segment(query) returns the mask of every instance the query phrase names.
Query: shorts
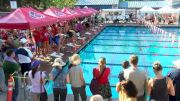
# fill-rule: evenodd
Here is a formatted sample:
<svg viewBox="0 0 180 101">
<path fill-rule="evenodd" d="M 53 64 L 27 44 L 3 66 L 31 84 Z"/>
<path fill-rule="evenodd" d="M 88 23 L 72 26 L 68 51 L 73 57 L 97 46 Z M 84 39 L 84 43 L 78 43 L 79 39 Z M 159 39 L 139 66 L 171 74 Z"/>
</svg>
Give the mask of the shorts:
<svg viewBox="0 0 180 101">
<path fill-rule="evenodd" d="M 20 63 L 21 68 L 21 72 L 23 76 L 25 72 L 29 72 L 31 69 L 31 63 L 22 63 L 21 65 Z"/>
<path fill-rule="evenodd" d="M 36 47 L 41 47 L 42 43 L 40 42 L 36 42 Z"/>
</svg>

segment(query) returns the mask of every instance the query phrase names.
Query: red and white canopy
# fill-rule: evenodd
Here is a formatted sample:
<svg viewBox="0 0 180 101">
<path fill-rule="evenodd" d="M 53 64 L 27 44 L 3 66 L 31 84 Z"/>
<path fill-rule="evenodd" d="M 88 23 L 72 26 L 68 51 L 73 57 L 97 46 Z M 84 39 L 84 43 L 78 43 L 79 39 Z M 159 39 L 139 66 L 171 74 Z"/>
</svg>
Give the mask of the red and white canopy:
<svg viewBox="0 0 180 101">
<path fill-rule="evenodd" d="M 53 24 L 57 22 L 58 20 L 57 18 L 43 14 L 43 13 L 32 8 L 19 8 L 17 9 L 10 14 L 6 16 L 1 18 L 0 21 L 0 28 L 5 29 L 33 29 L 37 27 L 40 27 Z"/>
</svg>

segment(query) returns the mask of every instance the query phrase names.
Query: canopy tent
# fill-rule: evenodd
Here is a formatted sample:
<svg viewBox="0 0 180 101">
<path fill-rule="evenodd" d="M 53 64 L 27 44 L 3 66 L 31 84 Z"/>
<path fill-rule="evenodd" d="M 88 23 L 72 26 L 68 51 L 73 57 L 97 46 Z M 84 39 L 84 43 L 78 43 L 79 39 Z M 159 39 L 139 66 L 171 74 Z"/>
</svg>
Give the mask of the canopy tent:
<svg viewBox="0 0 180 101">
<path fill-rule="evenodd" d="M 61 11 L 66 14 L 67 14 L 72 17 L 75 18 L 81 17 L 81 14 L 71 9 L 67 8 L 63 8 Z"/>
<path fill-rule="evenodd" d="M 93 8 L 89 8 L 86 6 L 85 5 L 83 9 L 85 9 L 93 13 L 97 13 L 98 11 Z"/>
<path fill-rule="evenodd" d="M 53 24 L 57 22 L 58 20 L 58 19 L 51 16 L 46 15 L 32 8 L 19 8 L 15 10 L 15 11 L 8 15 L 0 19 L 0 28 L 7 29 L 33 29 L 37 27 L 40 27 Z"/>
<path fill-rule="evenodd" d="M 78 7 L 74 9 L 76 12 L 81 13 L 81 16 L 85 17 L 86 16 L 90 16 L 92 13 L 85 9 L 81 9 Z"/>
<path fill-rule="evenodd" d="M 157 12 L 157 11 L 150 7 L 146 6 L 142 7 L 139 11 L 142 13 L 153 13 Z"/>
<path fill-rule="evenodd" d="M 68 14 L 63 13 L 60 9 L 53 7 L 52 7 L 48 9 L 43 12 L 45 14 L 55 17 L 59 19 L 59 21 L 70 20 L 74 17 L 68 16 Z"/>
<path fill-rule="evenodd" d="M 102 11 L 107 12 L 121 12 L 126 10 L 124 9 L 102 9 Z"/>
<path fill-rule="evenodd" d="M 179 14 L 180 12 L 180 8 L 177 8 L 176 10 Z"/>
<path fill-rule="evenodd" d="M 177 11 L 173 8 L 169 6 L 165 6 L 167 7 L 163 7 L 158 10 L 158 13 L 164 13 L 162 14 L 173 13 L 177 13 Z"/>
<path fill-rule="evenodd" d="M 93 8 L 87 8 L 89 9 L 95 13 L 99 12 Z"/>
</svg>

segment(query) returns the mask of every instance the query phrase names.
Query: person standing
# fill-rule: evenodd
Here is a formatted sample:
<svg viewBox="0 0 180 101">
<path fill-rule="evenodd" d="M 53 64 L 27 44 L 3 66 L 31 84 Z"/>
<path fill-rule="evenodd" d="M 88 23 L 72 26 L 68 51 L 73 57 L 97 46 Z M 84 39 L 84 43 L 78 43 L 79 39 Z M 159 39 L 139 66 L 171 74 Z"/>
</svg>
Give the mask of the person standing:
<svg viewBox="0 0 180 101">
<path fill-rule="evenodd" d="M 53 68 L 50 74 L 50 77 L 54 82 L 53 92 L 54 96 L 54 101 L 59 101 L 59 95 L 60 97 L 60 101 L 66 101 L 67 92 L 67 88 L 66 84 L 68 79 L 68 71 L 65 67 L 64 69 L 63 67 L 65 64 L 61 58 L 56 58 L 54 61 L 53 66 L 52 64 Z"/>
<path fill-rule="evenodd" d="M 162 76 L 162 68 L 161 64 L 157 61 L 155 63 L 154 61 L 153 68 L 154 72 L 156 76 L 155 77 L 155 78 L 150 79 L 148 83 L 148 93 L 150 96 L 150 101 L 169 101 L 169 97 L 168 94 L 172 95 L 174 96 L 175 94 L 173 84 L 171 79 L 167 77 Z"/>
<path fill-rule="evenodd" d="M 39 70 L 41 62 L 42 61 L 37 60 L 33 62 L 32 65 L 32 69 L 33 70 L 29 71 L 28 76 L 31 82 L 32 86 L 31 90 L 33 97 L 33 101 L 47 101 L 47 96 L 42 96 L 40 95 L 44 94 L 45 91 L 44 86 L 45 82 L 45 78 L 46 76 L 44 72 L 40 71 Z"/>
<path fill-rule="evenodd" d="M 21 72 L 23 76 L 25 72 L 29 72 L 31 69 L 31 59 L 33 59 L 33 55 L 31 51 L 26 47 L 27 40 L 24 38 L 23 37 L 20 41 L 20 46 L 17 51 L 16 53 L 19 61 L 19 63 L 21 67 Z"/>
<path fill-rule="evenodd" d="M 4 42 L 1 38 L 0 41 L 0 49 L 1 47 L 0 54 L 0 97 L 2 101 L 3 101 L 7 100 L 5 98 L 5 94 L 7 90 L 7 88 L 5 82 L 5 77 L 3 67 L 4 56 L 5 58 L 4 53 L 1 46 L 5 43 Z"/>
<path fill-rule="evenodd" d="M 129 65 L 129 62 L 127 61 L 123 61 L 122 65 L 123 69 L 124 70 L 120 72 L 118 77 L 120 82 L 124 80 L 125 80 L 124 75 L 124 71 L 128 69 Z"/>
<path fill-rule="evenodd" d="M 39 29 L 37 28 L 33 31 L 33 35 L 36 45 L 36 55 L 40 55 L 41 53 L 40 52 L 42 45 L 42 36 Z"/>
<path fill-rule="evenodd" d="M 84 80 L 82 68 L 79 66 L 81 62 L 80 56 L 77 54 L 72 55 L 69 59 L 70 63 L 71 63 L 69 67 L 70 69 L 69 74 L 70 80 L 70 84 L 71 84 L 74 97 L 74 101 L 79 101 L 79 94 L 81 97 L 82 101 L 86 101 L 87 99 L 87 97 L 85 89 L 85 80 Z"/>
<path fill-rule="evenodd" d="M 14 76 L 19 76 L 17 75 L 19 74 L 14 72 L 18 72 L 18 71 L 20 67 L 14 58 L 15 58 L 15 52 L 11 49 L 9 50 L 7 50 L 6 55 L 7 55 L 4 60 L 3 64 L 3 68 L 5 76 L 5 82 L 7 86 L 8 84 L 8 80 L 11 74 L 12 75 L 14 73 L 13 77 Z M 13 90 L 13 94 L 12 101 L 17 101 L 17 99 L 19 91 L 18 88 L 19 90 L 18 79 L 19 78 L 14 78 L 15 85 Z"/>
<path fill-rule="evenodd" d="M 135 85 L 138 91 L 137 97 L 137 101 L 145 101 L 145 92 L 147 91 L 145 91 L 147 88 L 147 80 L 145 71 L 139 69 L 137 65 L 138 63 L 138 56 L 134 55 L 131 55 L 130 58 L 130 63 L 131 67 L 127 70 L 124 72 L 124 76 L 126 80 L 131 80 Z"/>
<path fill-rule="evenodd" d="M 108 78 L 109 78 L 110 72 L 110 68 L 106 67 L 106 59 L 103 57 L 99 59 L 98 67 L 93 69 L 93 77 L 97 79 L 98 77 L 98 81 L 97 81 L 99 85 L 100 86 L 96 89 L 99 89 L 99 93 L 103 98 L 104 99 L 108 99 L 108 101 L 109 101 L 113 100 L 111 98 L 112 96 L 111 89 Z"/>
<path fill-rule="evenodd" d="M 173 63 L 176 69 L 173 70 L 168 73 L 167 76 L 170 77 L 173 82 L 174 87 L 175 91 L 175 96 L 171 96 L 170 94 L 169 99 L 169 101 L 180 101 L 180 58 L 179 60 L 173 61 Z"/>
</svg>

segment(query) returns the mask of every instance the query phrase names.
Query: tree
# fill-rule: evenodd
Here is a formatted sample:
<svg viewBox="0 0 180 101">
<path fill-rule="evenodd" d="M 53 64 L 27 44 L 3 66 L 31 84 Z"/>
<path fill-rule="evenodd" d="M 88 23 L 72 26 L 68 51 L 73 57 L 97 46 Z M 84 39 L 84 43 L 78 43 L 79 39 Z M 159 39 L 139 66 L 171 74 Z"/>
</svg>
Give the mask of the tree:
<svg viewBox="0 0 180 101">
<path fill-rule="evenodd" d="M 74 6 L 76 2 L 76 0 L 48 0 L 52 2 L 51 3 L 50 2 L 48 6 L 51 7 L 49 6 L 54 6 L 59 8 L 70 7 L 74 7 Z"/>
</svg>

